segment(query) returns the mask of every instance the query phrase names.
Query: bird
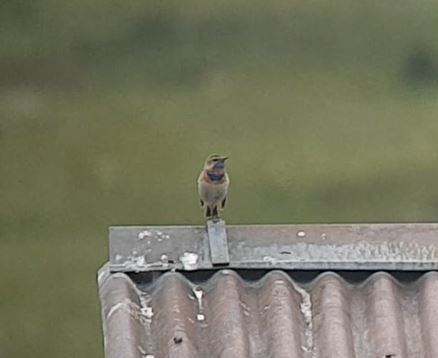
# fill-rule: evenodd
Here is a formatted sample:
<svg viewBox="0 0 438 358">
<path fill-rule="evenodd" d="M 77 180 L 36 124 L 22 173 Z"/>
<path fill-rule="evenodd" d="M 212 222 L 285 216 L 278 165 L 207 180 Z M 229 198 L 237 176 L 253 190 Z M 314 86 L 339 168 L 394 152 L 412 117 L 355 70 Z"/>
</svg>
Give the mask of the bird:
<svg viewBox="0 0 438 358">
<path fill-rule="evenodd" d="M 201 205 L 205 210 L 205 217 L 208 219 L 212 219 L 215 221 L 219 220 L 219 206 L 221 210 L 225 207 L 230 180 L 226 171 L 226 164 L 227 156 L 216 154 L 211 154 L 206 159 L 202 170 L 197 181 L 198 185 L 198 191 Z"/>
</svg>

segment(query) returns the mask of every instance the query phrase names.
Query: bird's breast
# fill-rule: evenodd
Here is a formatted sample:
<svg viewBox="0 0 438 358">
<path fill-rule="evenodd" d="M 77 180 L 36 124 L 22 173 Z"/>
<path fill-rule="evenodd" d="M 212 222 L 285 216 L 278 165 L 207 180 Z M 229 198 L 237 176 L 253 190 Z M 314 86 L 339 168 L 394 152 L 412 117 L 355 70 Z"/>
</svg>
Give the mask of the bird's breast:
<svg viewBox="0 0 438 358">
<path fill-rule="evenodd" d="M 206 182 L 207 183 L 214 184 L 218 184 L 216 185 L 222 184 L 226 181 L 227 177 L 226 173 L 224 172 L 208 171 L 204 171 L 202 180 Z"/>
<path fill-rule="evenodd" d="M 229 183 L 228 175 L 225 172 L 223 178 L 219 181 L 212 181 L 206 173 L 207 172 L 202 172 L 198 180 L 198 189 L 201 199 L 210 204 L 214 204 L 219 202 L 223 200 L 226 196 Z"/>
<path fill-rule="evenodd" d="M 222 181 L 225 175 L 224 173 L 208 172 L 207 171 L 207 175 L 210 180 L 214 182 Z"/>
</svg>

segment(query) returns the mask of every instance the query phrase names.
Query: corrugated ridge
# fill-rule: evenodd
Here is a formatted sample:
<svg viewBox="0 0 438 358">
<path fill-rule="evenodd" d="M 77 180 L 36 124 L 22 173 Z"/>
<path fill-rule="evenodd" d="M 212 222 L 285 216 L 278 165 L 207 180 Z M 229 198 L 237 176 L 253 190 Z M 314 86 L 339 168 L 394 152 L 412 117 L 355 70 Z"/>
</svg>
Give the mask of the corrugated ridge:
<svg viewBox="0 0 438 358">
<path fill-rule="evenodd" d="M 438 357 L 438 281 L 438 272 L 429 272 L 422 277 L 419 281 L 419 288 L 420 292 L 419 299 L 419 310 L 421 322 L 421 335 L 425 353 L 424 358 L 434 358 Z"/>
<path fill-rule="evenodd" d="M 400 301 L 400 288 L 395 279 L 388 275 L 377 273 L 368 279 L 365 286 L 365 293 L 367 297 L 367 315 L 366 313 L 369 334 L 368 338 L 372 357 L 395 358 L 411 358 L 407 354 L 406 340 Z"/>
<path fill-rule="evenodd" d="M 118 358 L 122 356 L 125 358 L 143 358 L 145 342 L 145 318 L 142 314 L 141 306 L 140 293 L 127 275 L 119 273 L 102 278 L 99 278 L 100 284 L 99 292 L 102 299 L 102 309 L 105 351 L 107 358 Z"/>
<path fill-rule="evenodd" d="M 348 284 L 340 277 L 334 274 L 325 274 L 314 281 L 311 293 L 313 305 L 313 323 L 315 342 L 315 357 L 328 358 L 334 357 L 341 358 L 355 358 L 356 356 L 354 351 L 352 329 L 350 299 L 350 289 Z"/>
<path fill-rule="evenodd" d="M 159 352 L 159 356 L 174 358 L 199 357 L 199 345 L 197 341 L 196 327 L 194 320 L 197 310 L 195 301 L 192 295 L 192 285 L 181 274 L 173 273 L 167 273 L 160 278 L 160 282 L 152 296 L 151 305 L 154 313 L 154 317 L 151 328 L 152 328 L 155 350 Z"/>
<path fill-rule="evenodd" d="M 306 353 L 312 350 L 306 346 L 306 322 L 303 313 L 300 309 L 305 309 L 303 305 L 303 298 L 299 292 L 295 289 L 289 277 L 284 272 L 278 271 L 272 271 L 266 275 L 259 282 L 259 290 L 258 294 L 259 308 L 261 310 L 260 321 L 260 325 L 263 329 L 266 353 L 263 357 L 276 358 L 304 358 Z"/>
<path fill-rule="evenodd" d="M 407 356 L 410 358 L 424 358 L 424 346 L 421 332 L 422 330 L 422 322 L 420 314 L 420 301 L 421 289 L 419 284 L 421 280 L 418 281 L 411 284 L 404 284 L 400 282 L 397 282 L 399 294 L 399 300 L 402 314 L 403 326 L 403 331 L 406 344 Z"/>
<path fill-rule="evenodd" d="M 227 270 L 226 274 L 220 273 L 211 279 L 213 284 L 212 289 L 206 293 L 206 303 L 205 309 L 207 320 L 209 327 L 209 344 L 211 356 L 216 358 L 242 358 L 251 357 L 249 343 L 249 334 L 247 327 L 245 316 L 248 312 L 244 310 L 244 284 L 241 278 L 233 272 Z"/>
</svg>

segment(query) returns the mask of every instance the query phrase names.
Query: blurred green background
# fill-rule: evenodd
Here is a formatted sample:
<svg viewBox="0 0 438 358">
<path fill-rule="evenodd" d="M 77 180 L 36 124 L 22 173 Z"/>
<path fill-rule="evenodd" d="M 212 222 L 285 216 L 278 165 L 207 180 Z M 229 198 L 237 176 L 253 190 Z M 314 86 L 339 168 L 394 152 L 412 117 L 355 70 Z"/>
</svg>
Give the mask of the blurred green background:
<svg viewBox="0 0 438 358">
<path fill-rule="evenodd" d="M 213 151 L 228 154 L 232 185 L 229 205 L 224 215 L 228 223 L 267 223 L 436 221 L 438 209 L 438 2 L 431 0 L 416 1 L 338 0 L 285 1 L 281 0 L 187 1 L 41 0 L 1 0 L 0 13 L 0 357 L 104 357 L 95 274 L 98 267 L 107 259 L 107 226 L 118 224 L 202 224 L 202 212 L 198 206 L 195 182 L 205 156 Z"/>
</svg>

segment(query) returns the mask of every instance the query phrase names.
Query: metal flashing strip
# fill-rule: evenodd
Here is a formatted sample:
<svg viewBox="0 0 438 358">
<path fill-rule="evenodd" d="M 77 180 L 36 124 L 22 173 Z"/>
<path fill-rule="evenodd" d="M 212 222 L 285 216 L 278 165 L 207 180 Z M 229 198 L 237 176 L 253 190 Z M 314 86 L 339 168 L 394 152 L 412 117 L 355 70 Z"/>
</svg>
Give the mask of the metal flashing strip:
<svg viewBox="0 0 438 358">
<path fill-rule="evenodd" d="M 226 235 L 228 246 L 229 264 L 225 267 L 239 269 L 251 268 L 258 269 L 313 270 L 392 270 L 422 271 L 438 269 L 438 224 L 367 224 L 253 225 L 236 225 L 226 226 Z M 215 247 L 211 250 L 208 231 L 204 226 L 137 226 L 135 227 L 110 227 L 110 271 L 115 272 L 136 272 L 182 270 L 186 271 L 217 268 L 218 259 L 226 265 L 227 261 L 221 248 L 214 254 Z M 223 258 L 215 259 L 217 252 L 222 253 Z"/>
<path fill-rule="evenodd" d="M 208 238 L 209 244 L 211 261 L 213 265 L 228 265 L 229 261 L 229 257 L 227 237 L 226 230 L 225 221 L 221 220 L 218 221 L 208 220 L 207 223 Z"/>
</svg>

